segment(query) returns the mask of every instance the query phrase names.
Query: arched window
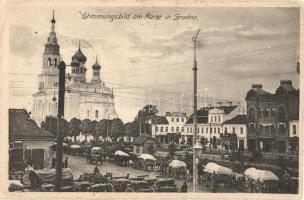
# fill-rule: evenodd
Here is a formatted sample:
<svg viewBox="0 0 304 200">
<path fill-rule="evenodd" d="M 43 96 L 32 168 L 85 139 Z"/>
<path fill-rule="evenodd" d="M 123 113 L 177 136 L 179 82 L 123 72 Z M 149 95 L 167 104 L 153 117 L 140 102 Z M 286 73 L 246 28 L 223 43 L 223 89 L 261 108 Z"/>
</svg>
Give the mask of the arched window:
<svg viewBox="0 0 304 200">
<path fill-rule="evenodd" d="M 51 58 L 48 58 L 48 66 L 51 66 Z"/>
<path fill-rule="evenodd" d="M 95 113 L 95 118 L 98 118 L 98 110 L 96 110 Z"/>
<path fill-rule="evenodd" d="M 90 114 L 88 109 L 87 111 L 87 118 L 91 117 L 90 116 L 89 114 Z"/>
<path fill-rule="evenodd" d="M 54 61 L 54 65 L 57 66 L 57 58 L 55 58 Z"/>
<path fill-rule="evenodd" d="M 254 122 L 256 118 L 255 113 L 255 109 L 253 108 L 252 107 L 249 111 L 249 122 Z"/>
<path fill-rule="evenodd" d="M 285 122 L 286 120 L 286 116 L 285 109 L 282 107 L 281 106 L 278 110 L 278 121 L 281 122 Z"/>
</svg>

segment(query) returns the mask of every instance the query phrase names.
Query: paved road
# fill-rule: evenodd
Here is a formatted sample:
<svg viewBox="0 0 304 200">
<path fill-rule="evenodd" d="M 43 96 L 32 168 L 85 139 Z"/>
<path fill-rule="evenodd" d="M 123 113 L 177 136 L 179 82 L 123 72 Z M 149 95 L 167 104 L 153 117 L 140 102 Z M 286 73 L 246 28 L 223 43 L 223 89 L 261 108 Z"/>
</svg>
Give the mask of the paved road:
<svg viewBox="0 0 304 200">
<path fill-rule="evenodd" d="M 121 176 L 127 176 L 125 175 L 129 173 L 130 177 L 136 177 L 139 175 L 149 175 L 149 178 L 155 178 L 155 177 L 160 174 L 157 172 L 140 170 L 129 167 L 119 166 L 113 163 L 105 161 L 102 166 L 98 166 L 99 170 L 104 175 L 107 171 L 108 172 L 112 173 L 114 177 Z M 69 168 L 71 168 L 74 175 L 74 178 L 77 178 L 82 174 L 86 172 L 90 172 L 92 173 L 95 166 L 96 165 L 87 164 L 86 159 L 82 157 L 76 156 L 67 155 L 68 159 Z M 208 192 L 207 188 L 202 186 L 203 185 L 199 185 L 198 190 L 198 191 L 203 192 Z M 177 185 L 179 189 L 183 183 L 183 180 L 180 179 L 175 181 Z M 187 191 L 192 191 L 192 182 L 187 182 L 187 183 L 189 190 Z M 66 155 L 64 155 L 65 159 Z"/>
</svg>

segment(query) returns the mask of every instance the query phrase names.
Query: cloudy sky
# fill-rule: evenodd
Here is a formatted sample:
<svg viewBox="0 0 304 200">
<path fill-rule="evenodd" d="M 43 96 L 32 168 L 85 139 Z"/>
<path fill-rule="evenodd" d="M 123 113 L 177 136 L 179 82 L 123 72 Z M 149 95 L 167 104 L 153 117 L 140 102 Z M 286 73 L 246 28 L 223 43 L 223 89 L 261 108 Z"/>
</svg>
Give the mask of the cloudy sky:
<svg viewBox="0 0 304 200">
<path fill-rule="evenodd" d="M 83 51 L 87 58 L 87 80 L 91 80 L 92 74 L 91 68 L 97 54 L 101 65 L 102 78 L 106 85 L 114 89 L 116 108 L 119 116 L 125 121 L 132 120 L 139 108 L 149 100 L 159 105 L 161 113 L 168 111 L 181 111 L 190 112 L 191 108 L 193 51 L 192 37 L 200 27 L 199 41 L 197 53 L 198 67 L 198 89 L 202 97 L 199 101 L 200 105 L 204 105 L 204 89 L 207 88 L 207 105 L 215 100 L 239 102 L 244 105 L 246 93 L 250 88 L 252 83 L 262 83 L 265 90 L 272 92 L 277 88 L 281 79 L 292 79 L 295 88 L 299 87 L 298 75 L 296 71 L 296 64 L 299 59 L 299 10 L 294 8 L 180 8 L 176 9 L 156 8 L 118 8 L 108 9 L 100 8 L 84 9 L 75 7 L 72 9 L 54 8 L 16 8 L 10 11 L 10 108 L 31 108 L 32 95 L 38 89 L 37 76 L 42 71 L 42 55 L 47 37 L 50 30 L 50 21 L 53 9 L 55 10 L 57 36 L 59 41 L 62 58 L 68 63 L 78 47 L 78 40 L 82 41 Z M 168 20 L 142 19 L 116 20 L 112 21 L 99 19 L 82 19 L 80 12 L 86 12 L 104 15 L 108 14 L 131 13 L 131 17 L 135 14 L 145 16 L 146 13 L 168 15 L 188 15 L 197 16 L 197 20 Z M 153 98 L 148 98 L 150 93 Z"/>
</svg>

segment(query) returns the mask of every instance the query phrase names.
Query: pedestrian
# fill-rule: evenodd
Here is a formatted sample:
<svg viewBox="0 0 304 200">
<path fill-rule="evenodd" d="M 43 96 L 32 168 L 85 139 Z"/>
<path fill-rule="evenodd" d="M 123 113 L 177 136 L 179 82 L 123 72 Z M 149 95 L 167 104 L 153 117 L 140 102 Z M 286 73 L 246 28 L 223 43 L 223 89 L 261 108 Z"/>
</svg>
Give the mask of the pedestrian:
<svg viewBox="0 0 304 200">
<path fill-rule="evenodd" d="M 66 157 L 65 160 L 64 164 L 64 168 L 68 168 L 68 157 Z"/>
<path fill-rule="evenodd" d="M 94 174 L 100 173 L 98 167 L 99 166 L 95 166 L 93 173 Z"/>
<path fill-rule="evenodd" d="M 283 177 L 283 189 L 285 192 L 289 192 L 290 188 L 290 175 L 288 171 L 286 170 L 284 170 Z"/>
<path fill-rule="evenodd" d="M 56 158 L 54 156 L 52 159 L 51 168 L 55 168 L 56 162 Z"/>
<path fill-rule="evenodd" d="M 188 187 L 186 181 L 184 181 L 183 185 L 181 187 L 180 191 L 183 193 L 187 193 Z"/>
<path fill-rule="evenodd" d="M 212 175 L 211 174 L 210 187 L 211 191 L 214 193 L 216 192 L 216 175 L 214 171 Z"/>
</svg>

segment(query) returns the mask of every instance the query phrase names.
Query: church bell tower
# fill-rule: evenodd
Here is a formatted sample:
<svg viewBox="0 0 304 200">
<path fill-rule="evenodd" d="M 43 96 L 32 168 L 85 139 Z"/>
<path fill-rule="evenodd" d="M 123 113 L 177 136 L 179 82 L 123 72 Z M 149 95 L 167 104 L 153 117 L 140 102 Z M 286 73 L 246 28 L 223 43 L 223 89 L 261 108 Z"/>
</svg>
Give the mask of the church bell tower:
<svg viewBox="0 0 304 200">
<path fill-rule="evenodd" d="M 58 85 L 59 78 L 58 76 L 59 72 L 58 70 L 58 66 L 60 62 L 60 47 L 56 36 L 55 27 L 56 19 L 55 21 L 54 10 L 53 12 L 53 16 L 51 20 L 51 30 L 47 39 L 47 41 L 45 45 L 43 56 L 43 60 L 42 67 L 43 65 L 42 74 L 39 75 L 39 88 L 40 92 L 41 90 L 50 89 L 55 86 Z"/>
</svg>

